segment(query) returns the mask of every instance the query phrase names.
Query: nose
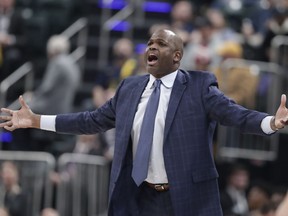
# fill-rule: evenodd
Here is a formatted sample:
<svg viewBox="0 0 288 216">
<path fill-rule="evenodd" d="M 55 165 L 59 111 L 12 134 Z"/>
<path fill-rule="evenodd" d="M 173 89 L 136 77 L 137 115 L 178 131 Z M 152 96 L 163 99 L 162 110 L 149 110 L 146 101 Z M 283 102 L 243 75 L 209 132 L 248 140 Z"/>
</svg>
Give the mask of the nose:
<svg viewBox="0 0 288 216">
<path fill-rule="evenodd" d="M 151 51 L 155 50 L 157 49 L 153 46 L 150 46 L 149 49 Z"/>
</svg>

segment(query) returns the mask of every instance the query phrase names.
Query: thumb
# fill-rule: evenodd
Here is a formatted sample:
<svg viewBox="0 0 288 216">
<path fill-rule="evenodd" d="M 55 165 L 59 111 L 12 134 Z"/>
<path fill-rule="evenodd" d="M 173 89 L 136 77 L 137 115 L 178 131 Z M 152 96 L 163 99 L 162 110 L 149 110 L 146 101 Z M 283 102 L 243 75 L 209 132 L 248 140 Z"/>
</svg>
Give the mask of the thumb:
<svg viewBox="0 0 288 216">
<path fill-rule="evenodd" d="M 19 98 L 20 105 L 25 108 L 29 109 L 29 107 L 26 103 L 22 95 L 20 95 Z"/>
<path fill-rule="evenodd" d="M 281 98 L 281 102 L 280 107 L 285 108 L 286 106 L 286 95 L 284 94 L 282 94 Z"/>
</svg>

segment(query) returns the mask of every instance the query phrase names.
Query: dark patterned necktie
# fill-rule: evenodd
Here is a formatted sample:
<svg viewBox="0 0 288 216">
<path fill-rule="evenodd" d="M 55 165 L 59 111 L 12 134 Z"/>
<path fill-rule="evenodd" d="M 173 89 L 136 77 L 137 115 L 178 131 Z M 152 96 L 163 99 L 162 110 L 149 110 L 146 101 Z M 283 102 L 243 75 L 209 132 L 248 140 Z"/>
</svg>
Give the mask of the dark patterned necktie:
<svg viewBox="0 0 288 216">
<path fill-rule="evenodd" d="M 135 157 L 133 162 L 132 177 L 138 186 L 147 178 L 149 162 L 150 154 L 153 140 L 154 126 L 155 122 L 155 118 L 157 111 L 159 102 L 161 81 L 160 79 L 156 79 L 153 84 L 154 88 L 152 93 L 149 98 L 143 119 L 137 148 Z"/>
</svg>

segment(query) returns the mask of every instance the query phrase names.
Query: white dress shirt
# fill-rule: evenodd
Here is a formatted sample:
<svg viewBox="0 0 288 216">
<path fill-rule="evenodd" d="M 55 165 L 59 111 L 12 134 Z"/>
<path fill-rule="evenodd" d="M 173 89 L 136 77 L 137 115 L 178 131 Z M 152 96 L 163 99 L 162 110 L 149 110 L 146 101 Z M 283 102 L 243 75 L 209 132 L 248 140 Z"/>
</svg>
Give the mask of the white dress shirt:
<svg viewBox="0 0 288 216">
<path fill-rule="evenodd" d="M 177 75 L 177 71 L 176 71 L 161 78 L 162 83 L 161 88 L 160 99 L 158 108 L 155 119 L 155 124 L 153 140 L 147 178 L 146 181 L 153 183 L 168 183 L 168 181 L 164 163 L 163 150 L 163 139 L 165 124 L 165 120 L 171 93 L 173 85 Z M 156 78 L 150 75 L 150 79 L 142 95 L 135 115 L 131 133 L 133 144 L 133 156 L 135 156 L 140 133 L 140 130 L 143 118 L 148 101 L 149 97 L 153 91 L 153 84 Z M 56 116 L 48 115 L 41 115 L 40 124 L 40 128 L 44 130 L 55 131 L 55 122 Z M 274 133 L 270 126 L 270 123 L 272 116 L 268 116 L 261 121 L 261 127 L 264 133 L 269 134 Z"/>
<path fill-rule="evenodd" d="M 162 83 L 160 87 L 160 96 L 158 108 L 155 119 L 154 133 L 149 165 L 148 171 L 148 175 L 146 181 L 153 183 L 168 183 L 167 175 L 165 170 L 163 152 L 163 144 L 165 123 L 166 115 L 169 101 L 172 89 L 177 73 L 176 71 L 161 78 Z M 131 133 L 133 144 L 133 156 L 135 157 L 143 118 L 149 98 L 154 89 L 153 84 L 156 78 L 150 75 L 150 79 L 142 95 L 135 115 L 132 129 Z"/>
</svg>

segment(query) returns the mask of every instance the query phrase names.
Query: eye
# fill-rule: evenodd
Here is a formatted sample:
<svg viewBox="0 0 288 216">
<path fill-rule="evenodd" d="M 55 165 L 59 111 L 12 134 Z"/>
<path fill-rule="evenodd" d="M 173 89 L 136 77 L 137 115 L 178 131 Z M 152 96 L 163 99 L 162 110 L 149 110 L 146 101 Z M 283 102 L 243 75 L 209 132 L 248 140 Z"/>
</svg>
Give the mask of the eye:
<svg viewBox="0 0 288 216">
<path fill-rule="evenodd" d="M 161 41 L 159 43 L 160 46 L 166 46 L 166 43 L 165 43 Z"/>
</svg>

